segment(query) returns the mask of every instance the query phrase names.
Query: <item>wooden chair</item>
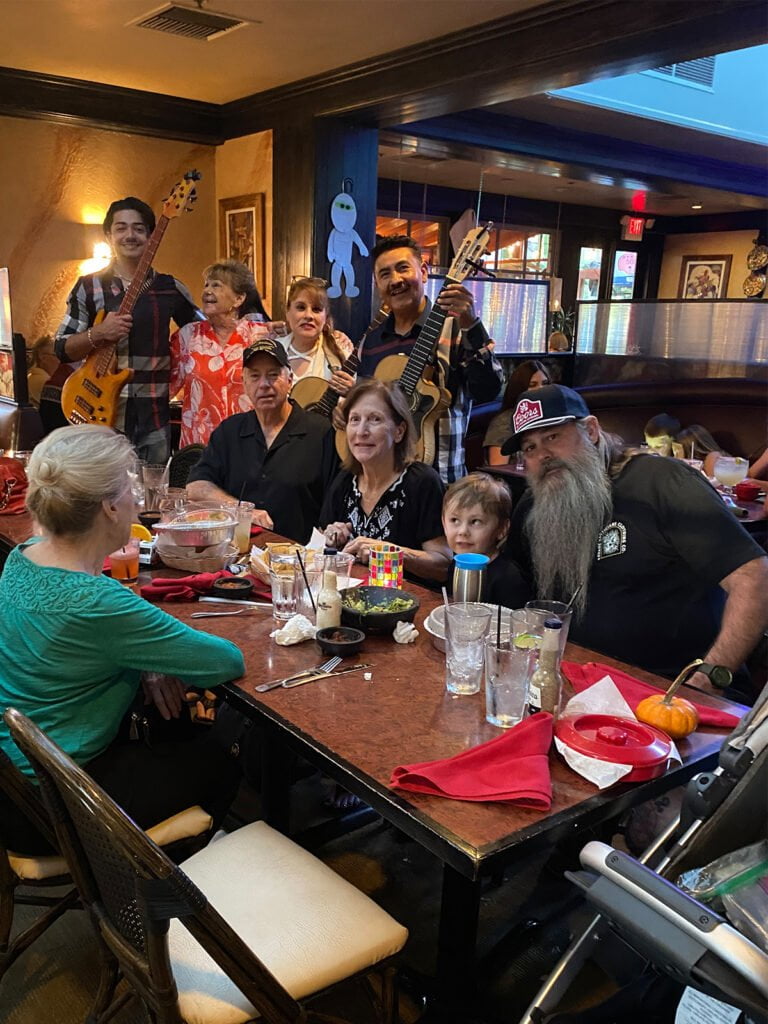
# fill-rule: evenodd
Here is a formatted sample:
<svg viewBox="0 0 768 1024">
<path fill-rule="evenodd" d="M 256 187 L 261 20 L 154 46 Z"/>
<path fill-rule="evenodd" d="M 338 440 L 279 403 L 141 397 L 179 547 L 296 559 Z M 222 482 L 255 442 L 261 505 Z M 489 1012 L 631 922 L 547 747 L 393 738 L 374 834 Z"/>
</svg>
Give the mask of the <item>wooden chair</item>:
<svg viewBox="0 0 768 1024">
<path fill-rule="evenodd" d="M 0 979 L 14 961 L 56 920 L 69 909 L 79 906 L 77 892 L 72 886 L 65 859 L 59 855 L 32 856 L 7 850 L 0 830 Z M 56 842 L 51 825 L 36 787 L 17 770 L 4 751 L 0 750 L 0 788 L 22 811 L 46 839 L 55 847 Z M 17 935 L 14 940 L 10 939 L 16 905 L 21 904 L 48 907 L 47 911 L 36 918 L 33 924 Z M 16 891 L 21 887 L 30 887 L 36 890 L 67 885 L 71 885 L 67 894 L 54 896 L 40 892 L 22 895 Z"/>
<path fill-rule="evenodd" d="M 303 1002 L 350 978 L 368 981 L 375 967 L 383 974 L 380 997 L 368 988 L 380 1022 L 397 1024 L 397 999 L 392 958 L 406 942 L 407 931 L 367 897 L 310 854 L 260 821 L 213 842 L 178 868 L 70 758 L 18 711 L 9 708 L 3 716 L 14 740 L 29 759 L 40 782 L 43 797 L 84 905 L 88 908 L 114 961 L 102 979 L 102 990 L 112 997 L 121 971 L 157 1024 L 241 1024 L 258 1016 L 269 1024 L 303 1024 L 340 1019 L 307 1009 Z"/>
<path fill-rule="evenodd" d="M 199 462 L 205 447 L 200 444 L 190 444 L 181 449 L 172 456 L 169 466 L 168 477 L 168 485 L 172 488 L 186 488 L 188 477 L 192 469 Z"/>
<path fill-rule="evenodd" d="M 9 849 L 0 830 L 0 979 L 13 962 L 65 912 L 73 908 L 82 908 L 65 859 L 60 854 L 34 855 Z M 169 852 L 187 856 L 207 841 L 212 822 L 210 816 L 200 806 L 188 808 L 148 830 L 148 834 Z M 50 819 L 42 802 L 38 788 L 18 770 L 5 753 L 0 748 L 0 788 L 56 850 L 58 844 Z M 10 941 L 16 905 L 31 905 L 49 908 L 27 928 Z M 41 890 L 70 885 L 68 893 L 53 896 Z M 19 893 L 20 888 L 36 890 L 31 893 Z"/>
</svg>

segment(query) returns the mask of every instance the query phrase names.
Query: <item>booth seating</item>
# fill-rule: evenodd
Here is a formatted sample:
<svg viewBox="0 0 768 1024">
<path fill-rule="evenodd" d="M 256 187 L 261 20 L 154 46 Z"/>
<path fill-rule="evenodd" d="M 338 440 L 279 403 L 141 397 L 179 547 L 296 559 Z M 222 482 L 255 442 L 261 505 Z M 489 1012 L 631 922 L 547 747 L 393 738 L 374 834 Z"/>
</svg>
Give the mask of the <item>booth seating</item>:
<svg viewBox="0 0 768 1024">
<path fill-rule="evenodd" d="M 648 420 L 659 413 L 665 412 L 677 418 L 683 427 L 696 423 L 705 427 L 727 453 L 753 459 L 760 454 L 768 442 L 768 387 L 764 381 L 746 378 L 709 378 L 697 380 L 615 383 L 577 388 L 604 429 L 621 436 L 628 444 L 641 444 L 644 438 L 643 429 Z M 465 443 L 467 467 L 471 471 L 484 465 L 483 438 L 490 422 L 501 408 L 501 401 L 474 407 Z"/>
<path fill-rule="evenodd" d="M 0 397 L 0 449 L 30 451 L 45 435 L 38 411 L 31 406 L 21 406 L 9 399 Z"/>
</svg>

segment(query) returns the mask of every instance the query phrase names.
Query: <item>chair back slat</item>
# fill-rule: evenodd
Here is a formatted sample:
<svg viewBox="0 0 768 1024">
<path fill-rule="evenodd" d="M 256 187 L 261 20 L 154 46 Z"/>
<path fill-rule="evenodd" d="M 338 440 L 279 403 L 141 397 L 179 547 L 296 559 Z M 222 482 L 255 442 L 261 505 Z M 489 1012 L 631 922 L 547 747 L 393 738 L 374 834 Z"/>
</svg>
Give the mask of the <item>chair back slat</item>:
<svg viewBox="0 0 768 1024">
<path fill-rule="evenodd" d="M 180 1021 L 167 943 L 168 919 L 178 918 L 223 971 L 227 973 L 268 1024 L 292 1024 L 305 1018 L 301 1007 L 207 901 L 203 893 L 79 766 L 34 724 L 17 710 L 8 708 L 3 716 L 13 739 L 29 760 L 39 781 L 44 802 L 54 822 L 57 837 L 83 901 L 98 922 L 102 936 L 135 988 L 161 1021 L 173 1024 Z"/>
</svg>

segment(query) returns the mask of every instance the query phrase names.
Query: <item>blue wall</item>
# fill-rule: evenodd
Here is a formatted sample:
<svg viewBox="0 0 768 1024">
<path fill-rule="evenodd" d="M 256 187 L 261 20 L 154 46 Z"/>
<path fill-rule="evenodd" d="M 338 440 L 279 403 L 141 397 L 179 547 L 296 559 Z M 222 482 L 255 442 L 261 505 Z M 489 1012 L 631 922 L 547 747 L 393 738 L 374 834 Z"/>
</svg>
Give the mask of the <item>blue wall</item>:
<svg viewBox="0 0 768 1024">
<path fill-rule="evenodd" d="M 713 87 L 704 87 L 649 73 L 641 73 L 610 79 L 598 80 L 588 84 L 557 90 L 554 95 L 627 113 L 656 119 L 755 143 L 768 144 L 768 111 L 765 101 L 765 81 L 768 64 L 768 45 L 764 45 L 716 55 Z"/>
</svg>

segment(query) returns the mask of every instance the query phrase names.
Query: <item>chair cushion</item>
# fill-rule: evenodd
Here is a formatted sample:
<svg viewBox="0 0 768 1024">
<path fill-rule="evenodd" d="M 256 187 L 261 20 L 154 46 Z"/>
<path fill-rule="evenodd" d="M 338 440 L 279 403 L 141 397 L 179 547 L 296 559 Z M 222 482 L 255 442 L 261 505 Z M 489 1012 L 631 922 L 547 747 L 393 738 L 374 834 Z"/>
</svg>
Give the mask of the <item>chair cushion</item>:
<svg viewBox="0 0 768 1024">
<path fill-rule="evenodd" d="M 181 811 L 147 830 L 147 835 L 161 847 L 176 841 L 200 835 L 211 828 L 212 818 L 198 804 Z M 69 873 L 65 859 L 59 856 L 30 856 L 8 851 L 8 858 L 11 869 L 21 881 L 40 881 Z"/>
<path fill-rule="evenodd" d="M 147 834 L 158 846 L 165 846 L 180 840 L 197 836 L 209 830 L 212 824 L 212 817 L 198 805 L 194 805 L 185 809 L 153 826 L 147 830 Z"/>
<path fill-rule="evenodd" d="M 402 949 L 408 931 L 355 887 L 309 853 L 263 822 L 255 822 L 213 843 L 180 865 L 210 902 L 294 998 L 299 999 L 372 966 Z M 241 1024 L 254 1018 L 255 1009 L 178 920 L 172 920 L 169 935 L 170 956 L 179 993 L 179 1010 L 187 1024 Z"/>
<path fill-rule="evenodd" d="M 8 851 L 7 855 L 11 869 L 20 881 L 40 881 L 60 876 L 67 876 L 69 872 L 65 859 L 59 856 L 27 856 Z"/>
</svg>

